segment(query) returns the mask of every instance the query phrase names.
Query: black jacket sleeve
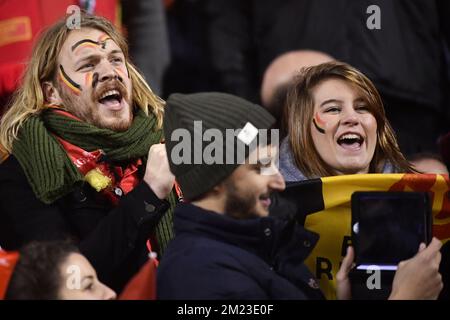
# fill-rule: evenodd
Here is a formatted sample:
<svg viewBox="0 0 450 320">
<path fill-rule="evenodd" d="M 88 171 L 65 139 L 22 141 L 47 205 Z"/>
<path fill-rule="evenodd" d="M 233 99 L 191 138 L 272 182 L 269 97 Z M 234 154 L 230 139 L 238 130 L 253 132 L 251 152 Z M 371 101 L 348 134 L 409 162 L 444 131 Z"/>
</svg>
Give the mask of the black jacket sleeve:
<svg viewBox="0 0 450 320">
<path fill-rule="evenodd" d="M 88 236 L 81 240 L 79 246 L 81 251 L 93 265 L 99 275 L 100 273 L 107 282 L 110 278 L 115 284 L 116 277 L 123 279 L 121 282 L 125 281 L 136 272 L 146 259 L 141 254 L 146 251 L 145 243 L 162 215 L 169 207 L 168 202 L 159 200 L 151 189 L 145 182 L 141 182 L 136 188 L 121 199 L 119 206 L 110 211 L 105 217 L 101 219 L 95 228 Z M 123 270 L 125 274 L 121 274 Z"/>
</svg>

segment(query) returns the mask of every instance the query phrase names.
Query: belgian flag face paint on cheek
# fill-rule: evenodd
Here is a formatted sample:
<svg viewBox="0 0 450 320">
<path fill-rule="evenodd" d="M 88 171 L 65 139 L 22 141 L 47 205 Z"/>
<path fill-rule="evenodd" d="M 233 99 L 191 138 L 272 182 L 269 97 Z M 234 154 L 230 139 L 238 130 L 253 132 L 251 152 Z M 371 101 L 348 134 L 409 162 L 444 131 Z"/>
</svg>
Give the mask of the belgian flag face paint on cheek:
<svg viewBox="0 0 450 320">
<path fill-rule="evenodd" d="M 325 122 L 320 118 L 319 113 L 315 113 L 315 114 L 312 121 L 313 121 L 313 123 L 318 132 L 322 134 L 325 134 L 325 128 L 324 130 L 325 124 Z"/>
<path fill-rule="evenodd" d="M 62 83 L 63 82 L 74 94 L 79 95 L 81 92 L 81 86 L 71 79 L 66 73 L 62 65 L 60 65 L 59 72 L 59 77 Z"/>
<path fill-rule="evenodd" d="M 88 87 L 92 85 L 93 75 L 93 73 L 92 72 L 88 72 L 85 76 L 85 87 Z"/>
</svg>

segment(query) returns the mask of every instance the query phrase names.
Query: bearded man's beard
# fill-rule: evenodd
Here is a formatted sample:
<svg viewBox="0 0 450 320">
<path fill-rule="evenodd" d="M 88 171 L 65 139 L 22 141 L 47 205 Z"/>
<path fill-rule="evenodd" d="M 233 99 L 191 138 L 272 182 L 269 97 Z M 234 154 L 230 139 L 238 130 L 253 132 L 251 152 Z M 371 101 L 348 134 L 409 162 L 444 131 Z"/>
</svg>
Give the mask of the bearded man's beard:
<svg viewBox="0 0 450 320">
<path fill-rule="evenodd" d="M 224 184 L 227 194 L 225 205 L 225 215 L 232 217 L 236 219 L 243 219 L 258 218 L 259 216 L 255 211 L 257 201 L 250 192 L 245 193 L 237 193 L 235 184 L 231 181 L 225 181 Z"/>
<path fill-rule="evenodd" d="M 80 98 L 80 96 L 74 94 L 67 89 L 58 85 L 57 88 L 64 107 L 66 110 L 83 121 L 93 125 L 99 128 L 108 129 L 118 132 L 123 132 L 130 128 L 133 120 L 133 108 L 130 99 L 127 98 L 128 96 L 127 90 L 123 84 L 118 80 L 112 80 L 103 85 L 98 85 L 96 89 L 92 91 L 91 98 L 87 103 Z M 122 110 L 116 111 L 110 109 L 109 113 L 114 121 L 106 121 L 99 111 L 99 106 L 97 105 L 101 92 L 105 92 L 104 87 L 114 87 L 121 92 L 123 98 L 128 104 L 128 116 L 125 118 L 120 116 L 123 112 Z"/>
</svg>

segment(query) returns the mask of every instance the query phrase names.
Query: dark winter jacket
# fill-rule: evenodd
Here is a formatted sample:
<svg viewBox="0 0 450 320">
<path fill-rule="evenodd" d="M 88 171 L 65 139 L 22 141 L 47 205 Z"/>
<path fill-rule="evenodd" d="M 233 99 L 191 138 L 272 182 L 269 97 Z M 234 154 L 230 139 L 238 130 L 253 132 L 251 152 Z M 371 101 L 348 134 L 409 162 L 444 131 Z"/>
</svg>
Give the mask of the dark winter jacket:
<svg viewBox="0 0 450 320">
<path fill-rule="evenodd" d="M 66 196 L 49 205 L 42 202 L 36 198 L 19 163 L 14 156 L 10 156 L 0 167 L 0 246 L 7 250 L 15 250 L 27 242 L 34 240 L 56 240 L 69 238 L 78 243 L 80 250 L 88 259 L 96 270 L 101 281 L 111 286 L 116 290 L 121 288 L 146 260 L 146 248 L 145 243 L 162 215 L 169 207 L 168 201 L 160 201 L 145 182 L 140 182 L 136 188 L 121 198 L 118 207 L 112 207 L 111 203 L 98 193 L 88 184 L 81 186 Z"/>
<path fill-rule="evenodd" d="M 157 295 L 159 299 L 323 299 L 322 294 L 315 280 L 303 263 L 318 240 L 318 235 L 311 233 L 292 221 L 271 217 L 237 220 L 228 216 L 205 210 L 191 204 L 179 204 L 174 213 L 174 225 L 176 236 L 168 246 L 158 270 Z"/>
</svg>

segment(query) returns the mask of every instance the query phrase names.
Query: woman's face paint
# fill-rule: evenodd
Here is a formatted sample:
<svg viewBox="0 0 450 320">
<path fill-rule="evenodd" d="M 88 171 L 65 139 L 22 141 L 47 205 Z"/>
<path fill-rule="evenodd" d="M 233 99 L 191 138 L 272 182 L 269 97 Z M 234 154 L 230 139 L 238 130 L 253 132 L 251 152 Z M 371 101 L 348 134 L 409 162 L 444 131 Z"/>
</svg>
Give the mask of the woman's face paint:
<svg viewBox="0 0 450 320">
<path fill-rule="evenodd" d="M 78 95 L 80 94 L 81 90 L 81 86 L 71 79 L 66 73 L 62 65 L 60 65 L 59 72 L 59 77 L 62 82 L 74 93 Z"/>
<path fill-rule="evenodd" d="M 309 125 L 314 146 L 319 156 L 333 173 L 337 175 L 342 174 L 368 173 L 377 143 L 377 123 L 375 118 L 372 114 L 361 90 L 344 80 L 333 78 L 321 81 L 312 91 L 314 104 L 314 115 L 313 122 Z"/>
<path fill-rule="evenodd" d="M 320 117 L 318 112 L 316 112 L 312 120 L 314 125 L 318 132 L 322 133 L 320 134 L 325 134 L 325 129 L 323 128 L 327 125 L 326 124 Z"/>
</svg>

